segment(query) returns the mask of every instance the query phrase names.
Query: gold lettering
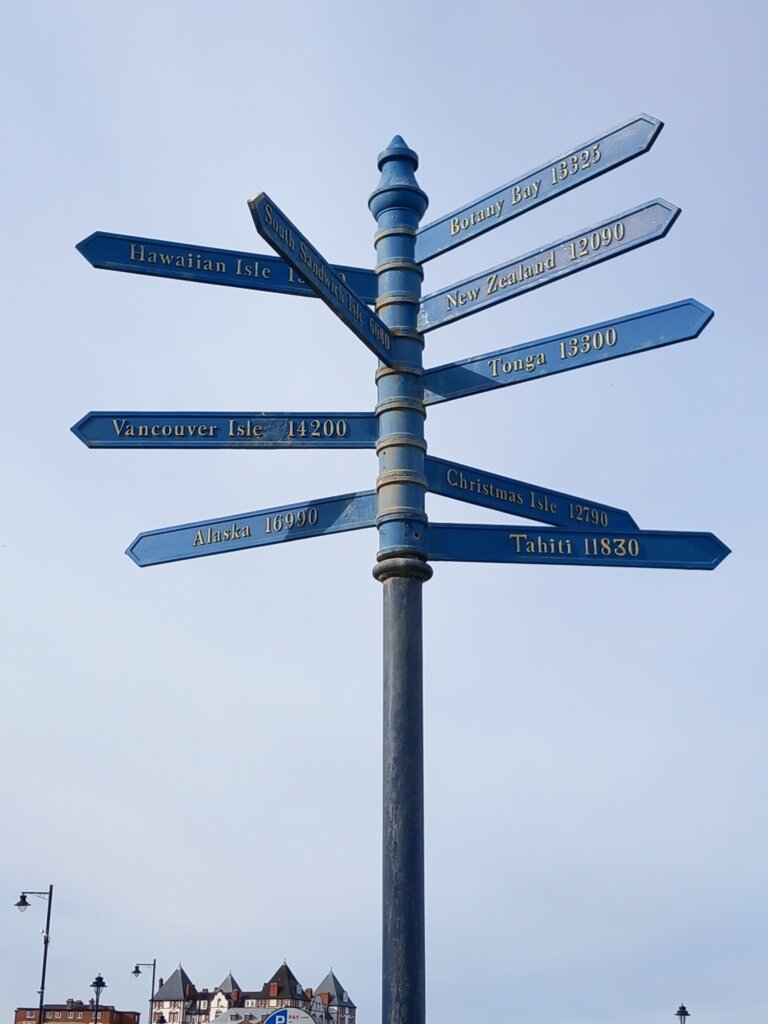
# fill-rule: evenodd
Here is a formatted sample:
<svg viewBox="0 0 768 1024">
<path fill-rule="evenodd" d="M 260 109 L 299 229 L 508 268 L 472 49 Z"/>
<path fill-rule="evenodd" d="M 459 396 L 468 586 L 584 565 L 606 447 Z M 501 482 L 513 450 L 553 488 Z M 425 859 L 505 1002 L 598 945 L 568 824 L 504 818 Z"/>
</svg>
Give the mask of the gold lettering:
<svg viewBox="0 0 768 1024">
<path fill-rule="evenodd" d="M 567 537 L 563 538 L 555 533 L 551 535 L 543 533 L 538 533 L 534 540 L 529 539 L 529 534 L 509 533 L 509 539 L 515 541 L 515 554 L 522 553 L 536 555 L 573 556 L 573 550 L 572 539 Z"/>
</svg>

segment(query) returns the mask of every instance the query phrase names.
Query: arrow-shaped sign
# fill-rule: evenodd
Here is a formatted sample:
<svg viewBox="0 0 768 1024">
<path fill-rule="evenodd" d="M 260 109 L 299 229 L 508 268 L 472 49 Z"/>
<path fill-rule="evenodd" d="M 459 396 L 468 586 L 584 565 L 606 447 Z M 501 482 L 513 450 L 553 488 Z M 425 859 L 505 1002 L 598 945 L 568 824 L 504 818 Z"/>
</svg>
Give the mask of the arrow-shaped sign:
<svg viewBox="0 0 768 1024">
<path fill-rule="evenodd" d="M 425 262 L 582 184 L 648 151 L 663 127 L 662 121 L 641 113 L 628 122 L 569 151 L 528 173 L 421 228 L 416 235 L 416 260 Z"/>
<path fill-rule="evenodd" d="M 378 434 L 377 417 L 373 414 L 362 413 L 292 412 L 277 413 L 255 412 L 111 412 L 89 412 L 71 428 L 75 435 L 90 448 L 236 448 L 240 449 L 311 448 L 374 448 Z"/>
<path fill-rule="evenodd" d="M 630 513 L 620 509 L 518 480 L 504 477 L 447 460 L 425 456 L 425 472 L 429 492 L 508 513 L 523 518 L 578 530 L 607 529 L 613 531 L 632 531 L 638 528 Z"/>
<path fill-rule="evenodd" d="M 360 529 L 375 525 L 377 500 L 375 491 L 366 491 L 273 508 L 225 518 L 209 520 L 140 533 L 125 552 L 138 566 L 146 566 L 301 539 L 320 535 Z"/>
<path fill-rule="evenodd" d="M 487 353 L 427 370 L 423 373 L 424 403 L 429 405 L 516 384 L 592 364 L 696 338 L 713 317 L 713 311 L 695 299 L 688 299 L 523 344 Z"/>
<path fill-rule="evenodd" d="M 92 266 L 98 268 L 303 296 L 315 297 L 315 293 L 292 267 L 279 257 L 103 232 L 95 232 L 77 244 L 76 248 Z M 348 282 L 365 303 L 373 304 L 377 296 L 377 278 L 373 270 L 343 266 L 333 266 L 341 281 Z"/>
<path fill-rule="evenodd" d="M 657 199 L 500 265 L 426 296 L 421 301 L 417 327 L 422 332 L 426 332 L 543 285 L 661 238 L 667 233 L 680 212 L 679 208 L 661 199 Z"/>
<path fill-rule="evenodd" d="M 387 326 L 367 306 L 351 287 L 345 283 L 319 253 L 288 219 L 265 192 L 248 201 L 255 225 L 261 235 L 306 281 L 309 286 L 373 353 L 389 366 L 393 365 L 394 339 Z"/>
<path fill-rule="evenodd" d="M 493 562 L 593 566 L 612 566 L 681 569 L 713 569 L 730 553 L 730 549 L 711 533 L 641 531 L 620 533 L 611 531 L 568 531 L 560 529 L 533 529 L 490 526 L 468 526 L 453 524 L 429 524 L 428 529 L 428 559 L 434 561 Z"/>
</svg>

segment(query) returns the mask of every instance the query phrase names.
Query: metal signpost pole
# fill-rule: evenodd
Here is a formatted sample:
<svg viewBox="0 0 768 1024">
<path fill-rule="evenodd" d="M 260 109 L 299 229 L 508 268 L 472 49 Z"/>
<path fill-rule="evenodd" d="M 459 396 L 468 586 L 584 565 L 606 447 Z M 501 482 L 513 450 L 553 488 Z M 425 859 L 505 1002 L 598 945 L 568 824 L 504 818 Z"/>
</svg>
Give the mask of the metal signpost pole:
<svg viewBox="0 0 768 1024">
<path fill-rule="evenodd" d="M 703 303 L 688 299 L 423 370 L 424 333 L 664 237 L 681 211 L 658 198 L 421 298 L 423 263 L 647 151 L 661 129 L 661 121 L 643 114 L 419 229 L 428 199 L 415 180 L 418 158 L 397 135 L 379 157 L 380 180 L 368 203 L 379 227 L 375 237 L 377 265 L 374 271 L 329 264 L 265 191 L 248 202 L 255 227 L 277 257 L 96 232 L 77 247 L 97 267 L 319 298 L 378 359 L 376 412 L 89 412 L 71 429 L 88 447 L 355 448 L 376 448 L 380 466 L 375 488 L 139 533 L 126 552 L 140 567 L 376 526 L 380 540 L 374 575 L 383 585 L 383 1024 L 425 1024 L 422 584 L 432 576 L 431 560 L 712 570 L 730 550 L 713 534 L 641 529 L 627 510 L 425 454 L 425 407 L 698 337 L 714 314 Z M 545 524 L 543 528 L 428 523 L 425 507 L 426 490 Z"/>
<path fill-rule="evenodd" d="M 427 562 L 425 496 L 427 485 L 424 466 L 423 339 L 416 329 L 422 273 L 414 258 L 416 229 L 427 206 L 427 197 L 415 181 L 418 158 L 397 135 L 379 158 L 381 181 L 368 202 L 379 228 L 375 237 L 379 291 L 376 309 L 394 337 L 395 355 L 392 366 L 380 365 L 377 373 L 379 433 L 379 475 L 377 479 L 379 547 L 374 575 L 383 585 L 383 665 L 384 687 L 383 764 L 383 850 L 382 1019 L 385 1024 L 423 1024 L 425 1017 L 425 982 L 422 637 L 422 585 L 433 573 Z"/>
</svg>

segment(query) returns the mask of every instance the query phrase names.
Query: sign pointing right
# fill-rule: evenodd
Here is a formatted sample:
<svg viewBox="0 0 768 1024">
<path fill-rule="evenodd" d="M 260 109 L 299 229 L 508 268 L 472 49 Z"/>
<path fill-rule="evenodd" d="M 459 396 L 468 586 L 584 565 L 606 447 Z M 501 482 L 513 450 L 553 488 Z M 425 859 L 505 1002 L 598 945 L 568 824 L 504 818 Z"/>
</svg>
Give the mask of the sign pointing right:
<svg viewBox="0 0 768 1024">
<path fill-rule="evenodd" d="M 523 518 L 544 522 L 549 525 L 589 530 L 599 527 L 616 531 L 636 531 L 637 525 L 631 515 L 624 510 L 554 490 L 431 456 L 425 456 L 425 473 L 429 492 L 447 497 L 497 510 Z"/>
<path fill-rule="evenodd" d="M 710 309 L 693 298 L 649 309 L 535 341 L 490 352 L 426 370 L 422 377 L 425 404 L 430 405 L 511 385 L 698 337 L 714 315 Z"/>
<path fill-rule="evenodd" d="M 421 301 L 417 326 L 424 333 L 483 309 L 639 247 L 665 236 L 680 213 L 680 209 L 667 201 L 658 198 L 553 242 L 426 296 Z"/>
<path fill-rule="evenodd" d="M 730 549 L 712 533 L 645 531 L 626 533 L 507 527 L 451 524 L 430 524 L 428 528 L 428 560 L 433 561 L 451 561 L 633 567 L 712 570 L 730 554 Z"/>
<path fill-rule="evenodd" d="M 421 228 L 416 237 L 416 260 L 425 262 L 582 184 L 648 151 L 663 127 L 661 120 L 641 114 L 631 120 L 563 154 L 559 157 Z"/>
</svg>

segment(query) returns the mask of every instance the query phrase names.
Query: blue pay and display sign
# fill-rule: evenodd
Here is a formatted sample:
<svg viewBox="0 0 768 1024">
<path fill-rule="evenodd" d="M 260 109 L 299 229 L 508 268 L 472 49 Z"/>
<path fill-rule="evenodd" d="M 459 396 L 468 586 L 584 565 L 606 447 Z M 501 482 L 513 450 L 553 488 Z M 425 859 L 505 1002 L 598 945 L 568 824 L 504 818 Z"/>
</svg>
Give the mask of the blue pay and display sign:
<svg viewBox="0 0 768 1024">
<path fill-rule="evenodd" d="M 388 328 L 365 304 L 358 294 L 344 282 L 318 252 L 278 208 L 265 192 L 249 201 L 255 225 L 261 235 L 306 281 L 315 292 L 372 352 L 388 365 L 392 365 L 394 353 L 393 337 Z"/>
<path fill-rule="evenodd" d="M 316 297 L 315 293 L 287 262 L 273 255 L 266 255 L 101 232 L 95 232 L 77 244 L 76 248 L 92 266 L 98 268 L 310 297 Z M 373 304 L 377 296 L 377 278 L 373 270 L 343 266 L 333 266 L 341 281 L 348 282 L 365 303 Z"/>
<path fill-rule="evenodd" d="M 714 315 L 712 310 L 696 300 L 688 299 L 580 328 L 575 330 L 428 369 L 423 373 L 424 403 L 430 405 L 515 384 L 695 338 L 700 334 Z"/>
<path fill-rule="evenodd" d="M 138 566 L 146 566 L 245 549 L 375 526 L 377 497 L 374 490 L 320 499 L 217 519 L 209 520 L 140 533 L 125 552 Z"/>
<path fill-rule="evenodd" d="M 598 566 L 612 566 L 681 569 L 713 569 L 730 553 L 730 549 L 711 533 L 645 531 L 629 532 L 599 531 L 570 531 L 559 529 L 533 529 L 490 526 L 468 526 L 452 524 L 429 524 L 428 529 L 428 557 L 430 561 L 449 561 Z"/>
<path fill-rule="evenodd" d="M 620 509 L 518 480 L 504 477 L 468 466 L 430 456 L 425 456 L 425 472 L 429 492 L 447 497 L 497 510 L 527 519 L 570 528 L 588 530 L 600 527 L 614 531 L 637 530 L 637 525 L 629 513 Z"/>
<path fill-rule="evenodd" d="M 648 151 L 663 127 L 662 121 L 641 113 L 635 118 L 569 151 L 528 173 L 419 229 L 416 238 L 416 260 L 425 262 L 582 184 Z"/>
<path fill-rule="evenodd" d="M 306 448 L 374 448 L 378 434 L 377 417 L 373 414 L 360 413 L 294 412 L 275 413 L 257 412 L 89 412 L 70 429 L 83 443 L 92 448 L 239 448 L 245 449 Z"/>
<path fill-rule="evenodd" d="M 680 212 L 679 208 L 660 198 L 645 204 L 511 260 L 424 297 L 421 301 L 417 325 L 420 332 L 426 332 L 574 273 L 594 264 L 604 261 L 663 237 L 668 231 Z"/>
</svg>

